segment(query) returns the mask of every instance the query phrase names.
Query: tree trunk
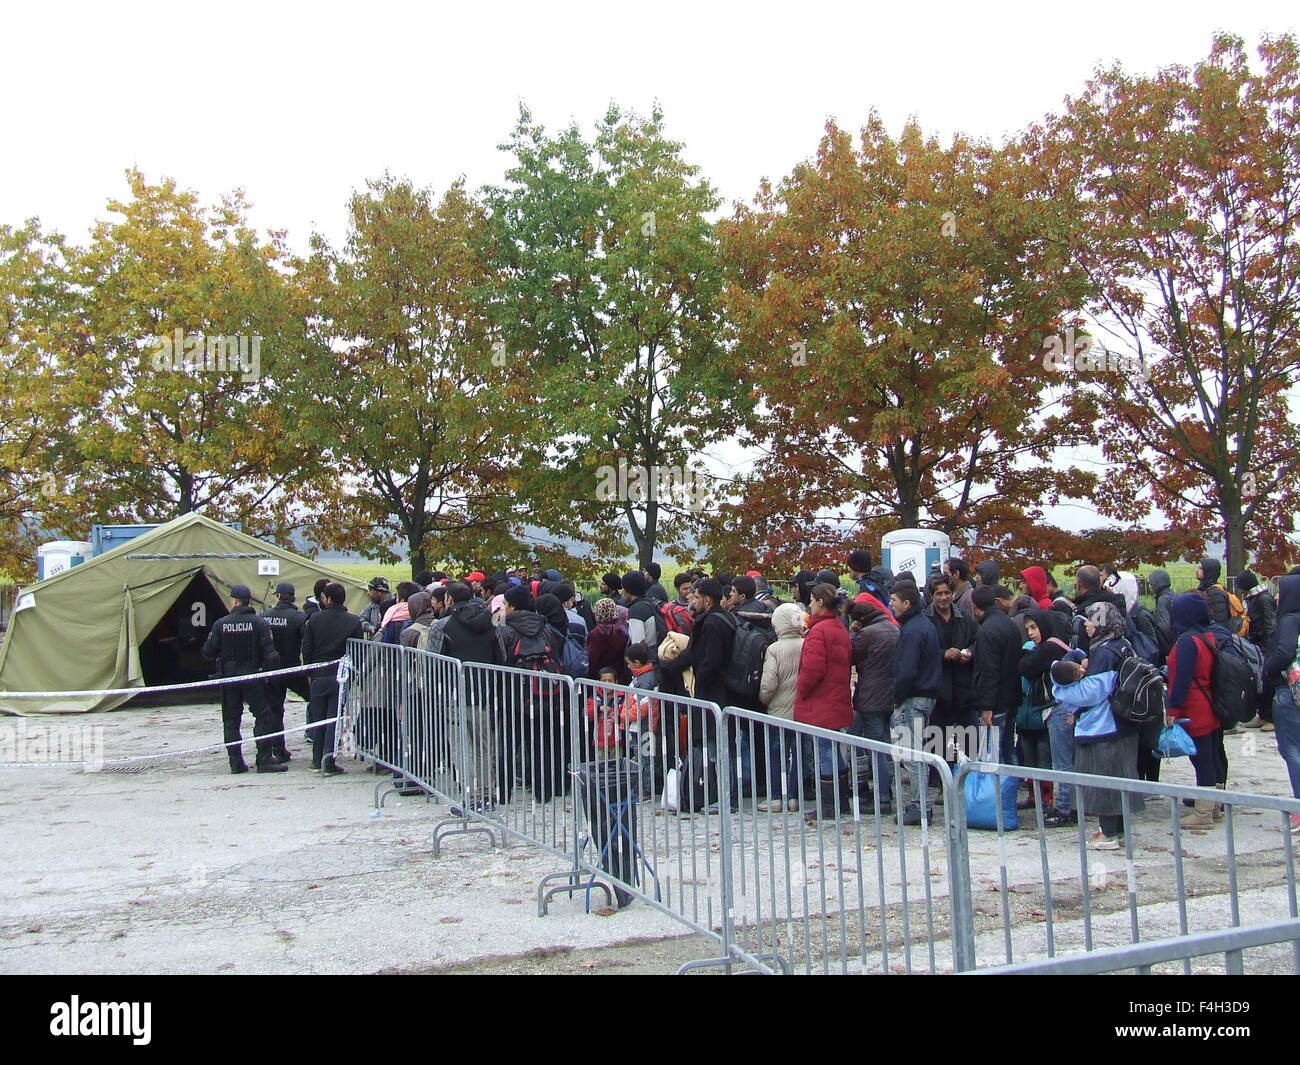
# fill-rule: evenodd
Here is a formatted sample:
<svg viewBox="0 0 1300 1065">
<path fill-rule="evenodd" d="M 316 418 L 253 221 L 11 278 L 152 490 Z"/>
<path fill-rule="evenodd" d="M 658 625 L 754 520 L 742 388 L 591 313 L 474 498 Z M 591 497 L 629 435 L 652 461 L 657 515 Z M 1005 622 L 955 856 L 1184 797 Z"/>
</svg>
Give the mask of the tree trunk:
<svg viewBox="0 0 1300 1065">
<path fill-rule="evenodd" d="M 1246 522 L 1242 513 L 1239 499 L 1226 500 L 1222 508 L 1226 540 L 1225 551 L 1226 571 L 1223 577 L 1239 575 L 1246 568 L 1245 531 Z"/>
</svg>

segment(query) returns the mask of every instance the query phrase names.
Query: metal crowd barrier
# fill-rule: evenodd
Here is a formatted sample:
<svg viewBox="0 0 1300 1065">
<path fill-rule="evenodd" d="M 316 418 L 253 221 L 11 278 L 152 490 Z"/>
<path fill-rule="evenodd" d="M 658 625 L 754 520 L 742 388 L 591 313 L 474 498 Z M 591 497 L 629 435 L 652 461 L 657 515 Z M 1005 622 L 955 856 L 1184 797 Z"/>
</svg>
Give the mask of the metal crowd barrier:
<svg viewBox="0 0 1300 1065">
<path fill-rule="evenodd" d="M 665 693 L 452 659 L 396 646 L 353 641 L 340 732 L 355 739 L 356 749 L 452 808 L 434 827 L 434 853 L 447 836 L 470 833 L 537 846 L 561 859 L 563 867 L 538 882 L 539 916 L 555 895 L 600 892 L 607 907 L 639 899 L 717 943 L 717 956 L 683 965 L 681 971 L 713 965 L 762 972 L 992 972 L 1009 965 L 1051 965 L 1078 952 L 1107 952 L 1112 968 L 1147 968 L 1153 959 L 1178 957 L 1188 973 L 1198 944 L 1289 942 L 1292 967 L 1300 973 L 1294 843 L 1287 822 L 1300 800 L 972 761 L 952 772 L 942 753 L 916 743 L 872 740 Z M 1018 813 L 1022 829 L 1009 829 L 999 804 L 993 831 L 968 829 L 965 784 L 977 771 L 1075 787 L 1078 828 L 1045 829 L 1042 790 L 1034 785 L 1035 809 Z M 1121 851 L 1089 850 L 1088 797 L 1079 788 L 1118 790 L 1129 829 Z M 1202 834 L 1180 826 L 1184 797 L 1224 803 L 1223 821 Z M 918 825 L 904 823 L 918 783 L 932 803 Z M 1285 884 L 1289 924 L 1277 899 L 1277 885 Z M 1281 841 L 1273 827 L 1246 823 L 1275 815 Z M 1141 813 L 1148 799 L 1169 818 Z M 1181 955 L 1166 939 L 1189 944 Z"/>
</svg>

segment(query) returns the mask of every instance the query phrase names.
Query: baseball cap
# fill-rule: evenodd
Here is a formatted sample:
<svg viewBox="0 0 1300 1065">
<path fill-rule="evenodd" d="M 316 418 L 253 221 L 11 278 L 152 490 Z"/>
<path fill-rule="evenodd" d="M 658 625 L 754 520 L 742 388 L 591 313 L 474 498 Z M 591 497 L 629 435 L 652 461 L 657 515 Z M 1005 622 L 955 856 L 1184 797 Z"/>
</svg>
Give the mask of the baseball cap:
<svg viewBox="0 0 1300 1065">
<path fill-rule="evenodd" d="M 276 596 L 292 598 L 296 595 L 296 590 L 294 585 L 289 582 L 279 582 L 276 586 Z"/>
<path fill-rule="evenodd" d="M 247 600 L 251 599 L 251 590 L 246 586 L 241 584 L 237 584 L 230 587 L 231 598 Z"/>
<path fill-rule="evenodd" d="M 484 573 L 475 570 L 466 577 L 466 581 L 474 581 L 476 580 L 481 582 L 487 579 Z"/>
</svg>

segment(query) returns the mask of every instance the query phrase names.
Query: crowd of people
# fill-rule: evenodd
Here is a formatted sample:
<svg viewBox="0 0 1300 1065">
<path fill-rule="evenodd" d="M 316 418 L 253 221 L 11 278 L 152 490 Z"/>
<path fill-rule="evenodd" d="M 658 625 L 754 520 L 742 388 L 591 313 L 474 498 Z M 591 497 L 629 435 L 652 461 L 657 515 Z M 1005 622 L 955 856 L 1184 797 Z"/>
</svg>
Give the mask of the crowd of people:
<svg viewBox="0 0 1300 1065">
<path fill-rule="evenodd" d="M 796 572 L 785 602 L 757 570 L 740 575 L 683 570 L 665 590 L 658 565 L 602 577 L 593 603 L 555 570 L 472 572 L 460 579 L 430 571 L 391 587 L 383 576 L 369 581 L 367 605 L 358 619 L 345 612 L 341 587 L 317 587 L 301 613 L 292 604 L 293 588 L 282 588 L 278 627 L 270 628 L 282 664 L 331 660 L 351 635 L 428 650 L 457 660 L 560 673 L 607 682 L 611 690 L 588 700 L 585 710 L 587 753 L 598 758 L 627 753 L 641 760 L 647 786 L 662 787 L 667 768 L 699 766 L 729 773 L 733 803 L 753 798 L 762 810 L 801 810 L 808 818 L 831 817 L 850 790 L 874 786 L 880 809 L 916 825 L 933 814 L 931 775 L 923 761 L 875 755 L 866 767 L 845 765 L 842 744 L 793 742 L 789 730 L 746 723 L 720 736 L 712 717 L 678 709 L 690 698 L 937 753 L 954 763 L 960 752 L 1008 764 L 1140 780 L 1158 780 L 1161 760 L 1154 753 L 1163 725 L 1182 724 L 1195 746 L 1190 758 L 1199 786 L 1225 788 L 1230 774 L 1224 735 L 1242 727 L 1275 733 L 1295 797 L 1300 797 L 1300 712 L 1286 680 L 1300 641 L 1300 566 L 1279 579 L 1276 601 L 1269 583 L 1243 571 L 1227 591 L 1217 559 L 1200 560 L 1195 590 L 1175 595 L 1165 569 L 1149 573 L 1150 608 L 1141 599 L 1137 577 L 1114 566 L 1080 566 L 1068 595 L 1044 566 L 1029 566 L 1007 584 L 992 560 L 973 567 L 953 556 L 922 579 L 875 564 L 867 549 L 847 554 L 848 582 L 832 570 Z M 1165 714 L 1139 727 L 1115 712 L 1112 703 L 1122 663 L 1135 656 L 1156 665 L 1167 680 Z M 1254 650 L 1258 686 L 1225 712 L 1215 664 L 1247 642 Z M 1120 792 L 1100 787 L 1084 789 L 1084 811 L 1100 818 L 1092 847 L 1118 849 L 1125 830 Z M 565 786 L 565 744 L 541 735 L 518 740 L 533 746 L 534 794 L 543 801 Z M 1071 786 L 1040 786 L 1048 828 L 1078 825 L 1078 803 Z M 309 721 L 333 716 L 338 685 L 323 676 L 311 678 Z M 1196 802 L 1183 818 L 1185 827 L 1210 831 L 1222 816 L 1218 803 Z M 333 736 L 320 729 L 312 766 L 341 771 L 328 756 Z M 508 798 L 504 767 L 498 782 L 483 785 L 482 803 Z M 284 685 L 272 690 L 270 724 L 283 712 Z M 287 755 L 282 746 L 266 752 L 267 765 Z"/>
</svg>

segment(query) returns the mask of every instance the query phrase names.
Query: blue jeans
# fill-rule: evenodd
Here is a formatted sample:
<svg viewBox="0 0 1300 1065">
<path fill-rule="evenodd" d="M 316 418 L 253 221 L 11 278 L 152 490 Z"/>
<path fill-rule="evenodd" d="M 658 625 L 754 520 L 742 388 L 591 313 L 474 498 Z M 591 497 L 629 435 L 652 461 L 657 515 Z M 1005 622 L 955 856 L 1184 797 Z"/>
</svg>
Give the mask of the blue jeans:
<svg viewBox="0 0 1300 1065">
<path fill-rule="evenodd" d="M 806 737 L 792 730 L 778 728 L 776 724 L 766 727 L 768 756 L 767 761 L 767 791 L 769 799 L 797 798 L 802 791 L 800 777 L 803 760 L 798 754 L 802 742 Z"/>
<path fill-rule="evenodd" d="M 1284 685 L 1277 690 L 1272 706 L 1278 750 L 1286 765 L 1294 798 L 1300 798 L 1300 712 L 1288 687 Z"/>
<path fill-rule="evenodd" d="M 890 722 L 893 742 L 901 746 L 922 750 L 924 746 L 925 731 L 935 700 L 927 697 L 909 697 L 893 711 Z M 919 760 L 904 760 L 904 768 L 911 783 L 912 802 L 923 810 L 928 810 L 928 764 Z"/>
<path fill-rule="evenodd" d="M 880 796 L 882 804 L 889 802 L 892 796 L 893 759 L 885 753 L 859 751 L 859 772 L 870 764 L 874 789 Z M 862 738 L 885 743 L 893 743 L 890 729 L 891 717 L 884 713 L 862 713 L 854 711 L 854 725 L 847 731 Z"/>
<path fill-rule="evenodd" d="M 842 768 L 839 753 L 839 743 L 816 736 L 815 740 L 817 763 L 819 775 L 824 780 L 836 777 Z"/>
<path fill-rule="evenodd" d="M 1067 715 L 1064 707 L 1058 705 L 1048 718 L 1047 725 L 1051 753 L 1052 769 L 1067 772 L 1073 772 L 1074 726 L 1066 721 Z M 1054 787 L 1054 807 L 1059 813 L 1068 814 L 1073 812 L 1072 784 L 1058 783 Z"/>
</svg>

